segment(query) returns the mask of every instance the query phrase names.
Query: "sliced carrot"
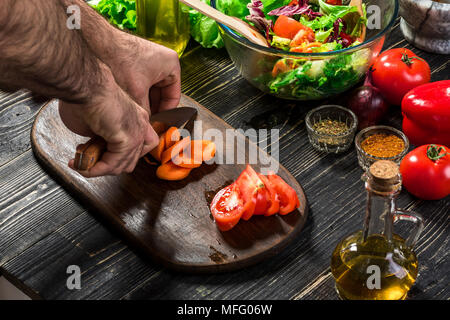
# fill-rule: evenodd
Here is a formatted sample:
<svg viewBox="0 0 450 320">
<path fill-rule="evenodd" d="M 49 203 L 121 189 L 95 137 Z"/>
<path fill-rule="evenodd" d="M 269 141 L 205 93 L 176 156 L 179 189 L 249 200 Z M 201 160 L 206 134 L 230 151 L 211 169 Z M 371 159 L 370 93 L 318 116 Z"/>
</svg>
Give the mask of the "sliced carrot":
<svg viewBox="0 0 450 320">
<path fill-rule="evenodd" d="M 181 140 L 177 142 L 172 146 L 164 151 L 161 156 L 161 163 L 164 164 L 168 162 L 179 155 L 183 150 L 190 146 L 191 142 L 191 141 L 190 137 L 186 137 Z"/>
<path fill-rule="evenodd" d="M 272 71 L 272 76 L 275 77 L 279 74 L 287 72 L 291 70 L 291 68 L 286 64 L 285 60 L 284 60 L 281 59 L 276 62 Z"/>
<path fill-rule="evenodd" d="M 293 47 L 289 50 L 292 52 L 299 52 L 308 53 L 312 53 L 312 49 L 316 47 L 320 47 L 322 44 L 319 42 L 314 42 L 310 43 L 304 43 L 298 46 Z"/>
<path fill-rule="evenodd" d="M 322 43 L 318 42 L 311 42 L 313 43 L 309 43 L 306 47 L 307 48 L 319 47 L 322 46 Z"/>
<path fill-rule="evenodd" d="M 145 157 L 144 155 L 144 160 L 150 165 L 158 165 L 158 163 L 153 161 L 150 159 L 149 159 L 147 155 Z"/>
<path fill-rule="evenodd" d="M 191 147 L 189 151 L 190 151 L 190 157 L 196 161 L 197 162 L 203 162 L 203 147 L 202 140 L 195 140 L 191 142 Z"/>
<path fill-rule="evenodd" d="M 167 129 L 167 125 L 164 123 L 156 121 L 152 122 L 151 120 L 151 124 L 156 133 L 159 135 L 163 134 Z"/>
<path fill-rule="evenodd" d="M 165 148 L 167 149 L 171 147 L 175 144 L 181 139 L 181 135 L 177 127 L 171 127 L 166 131 L 165 136 Z"/>
<path fill-rule="evenodd" d="M 200 167 L 202 164 L 201 158 L 199 159 L 195 157 L 193 153 L 192 152 L 190 156 L 187 152 L 181 152 L 174 161 L 175 164 L 181 167 L 188 168 L 192 169 Z"/>
<path fill-rule="evenodd" d="M 158 168 L 156 172 L 157 177 L 163 180 L 173 181 L 177 181 L 185 179 L 188 176 L 192 169 L 185 168 L 175 165 L 172 161 L 168 161 L 170 162 L 165 163 L 158 167 Z"/>
<path fill-rule="evenodd" d="M 192 141 L 191 146 L 190 152 L 191 152 L 190 156 L 195 162 L 199 162 L 208 161 L 214 158 L 215 156 L 216 150 L 216 146 L 214 142 L 207 140 L 196 140 Z"/>
<path fill-rule="evenodd" d="M 160 162 L 161 161 L 161 157 L 165 148 L 165 133 L 164 133 L 160 136 L 159 141 L 159 143 L 157 147 L 150 151 L 150 153 L 153 157 L 156 160 Z"/>
<path fill-rule="evenodd" d="M 216 146 L 214 142 L 207 140 L 202 140 L 202 157 L 203 161 L 208 161 L 214 158 L 216 153 Z"/>
</svg>

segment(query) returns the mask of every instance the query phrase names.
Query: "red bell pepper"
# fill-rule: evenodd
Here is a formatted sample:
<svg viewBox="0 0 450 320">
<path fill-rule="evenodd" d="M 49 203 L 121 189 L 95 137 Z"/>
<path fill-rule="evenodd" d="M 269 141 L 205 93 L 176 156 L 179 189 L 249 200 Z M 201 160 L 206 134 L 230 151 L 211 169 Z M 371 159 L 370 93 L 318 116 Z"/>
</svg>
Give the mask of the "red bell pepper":
<svg viewBox="0 0 450 320">
<path fill-rule="evenodd" d="M 412 144 L 418 146 L 429 144 L 438 144 L 450 146 L 450 79 L 438 82 L 430 83 L 419 86 L 407 93 L 402 102 L 403 126 L 403 131 L 407 136 Z"/>
</svg>

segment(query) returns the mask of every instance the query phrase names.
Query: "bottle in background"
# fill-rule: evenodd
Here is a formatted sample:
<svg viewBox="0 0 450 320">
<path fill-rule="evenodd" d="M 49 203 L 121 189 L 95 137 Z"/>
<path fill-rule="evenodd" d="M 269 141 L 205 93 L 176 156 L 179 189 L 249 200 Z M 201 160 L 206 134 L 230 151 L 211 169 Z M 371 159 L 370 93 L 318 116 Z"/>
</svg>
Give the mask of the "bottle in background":
<svg viewBox="0 0 450 320">
<path fill-rule="evenodd" d="M 176 51 L 180 57 L 184 51 L 190 39 L 189 24 L 189 15 L 181 9 L 181 5 L 178 0 L 136 0 L 137 20 L 137 33 L 141 36 L 149 40 L 170 48 Z"/>
<path fill-rule="evenodd" d="M 406 298 L 408 292 L 415 282 L 418 274 L 418 261 L 413 249 L 423 228 L 423 220 L 421 216 L 415 213 L 397 209 L 396 204 L 396 197 L 400 192 L 402 183 L 398 165 L 390 161 L 382 160 L 374 163 L 363 177 L 367 192 L 366 216 L 363 229 L 343 239 L 334 250 L 331 261 L 331 271 L 335 281 L 337 291 L 342 299 L 355 300 L 401 300 Z M 400 221 L 404 221 L 414 224 L 414 228 L 406 240 L 394 232 L 394 226 Z"/>
</svg>

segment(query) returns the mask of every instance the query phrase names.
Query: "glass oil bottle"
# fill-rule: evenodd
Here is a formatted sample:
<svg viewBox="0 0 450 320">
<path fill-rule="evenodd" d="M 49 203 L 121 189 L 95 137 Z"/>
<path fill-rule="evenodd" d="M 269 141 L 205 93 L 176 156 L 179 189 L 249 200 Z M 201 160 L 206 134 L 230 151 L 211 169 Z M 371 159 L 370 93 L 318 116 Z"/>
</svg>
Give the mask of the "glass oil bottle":
<svg viewBox="0 0 450 320">
<path fill-rule="evenodd" d="M 382 160 L 375 162 L 363 176 L 367 193 L 367 200 L 366 215 L 363 230 L 355 233 L 342 240 L 333 251 L 331 262 L 331 271 L 335 280 L 337 291 L 342 299 L 355 300 L 403 300 L 416 280 L 418 272 L 418 261 L 414 252 L 413 248 L 423 228 L 423 221 L 420 215 L 396 209 L 395 200 L 401 189 L 401 177 L 398 166 L 394 162 Z M 415 228 L 407 240 L 393 233 L 393 228 L 396 222 L 402 220 L 415 223 Z"/>
<path fill-rule="evenodd" d="M 190 40 L 190 26 L 188 13 L 183 10 L 183 5 L 180 4 L 178 0 L 136 0 L 137 22 L 137 33 L 141 36 L 149 40 L 165 46 L 176 51 L 180 58 Z"/>
</svg>

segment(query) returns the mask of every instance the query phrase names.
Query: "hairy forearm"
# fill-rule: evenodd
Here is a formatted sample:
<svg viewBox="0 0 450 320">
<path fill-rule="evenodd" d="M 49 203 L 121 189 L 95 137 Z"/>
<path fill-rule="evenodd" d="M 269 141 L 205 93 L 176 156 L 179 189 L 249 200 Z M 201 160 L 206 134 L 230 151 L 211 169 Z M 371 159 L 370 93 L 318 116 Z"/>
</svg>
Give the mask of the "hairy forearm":
<svg viewBox="0 0 450 320">
<path fill-rule="evenodd" d="M 104 82 L 105 69 L 87 45 L 79 31 L 67 28 L 66 23 L 68 16 L 59 0 L 2 0 L 2 7 L 0 15 L 0 87 L 7 90 L 15 90 L 21 88 L 26 88 L 36 93 L 50 97 L 58 98 L 75 103 L 85 103 L 91 100 L 97 89 L 98 91 Z"/>
<path fill-rule="evenodd" d="M 83 0 L 59 0 L 65 9 L 72 5 L 79 6 L 81 13 L 81 25 L 80 31 L 89 47 L 99 59 L 110 67 L 115 66 L 126 60 L 134 59 L 139 53 L 139 47 L 136 42 L 138 41 L 137 37 L 131 35 L 114 27 Z M 126 51 L 126 55 L 122 54 Z"/>
</svg>

